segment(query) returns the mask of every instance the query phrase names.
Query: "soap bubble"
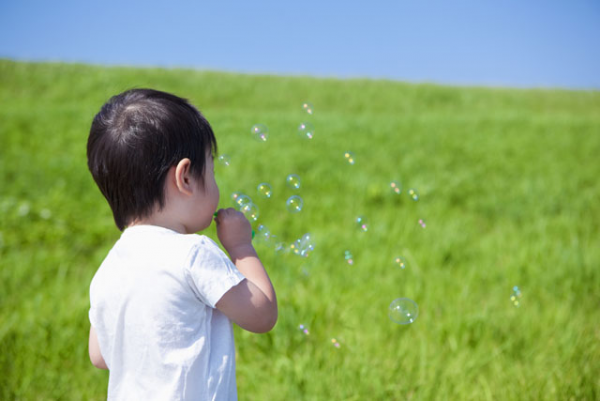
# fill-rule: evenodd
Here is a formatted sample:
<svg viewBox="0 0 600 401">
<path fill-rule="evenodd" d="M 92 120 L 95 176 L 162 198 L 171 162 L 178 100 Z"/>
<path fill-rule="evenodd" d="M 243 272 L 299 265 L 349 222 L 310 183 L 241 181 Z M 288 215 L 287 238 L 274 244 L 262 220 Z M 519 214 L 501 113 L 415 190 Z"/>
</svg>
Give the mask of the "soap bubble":
<svg viewBox="0 0 600 401">
<path fill-rule="evenodd" d="M 314 239 L 312 237 L 310 233 L 305 233 L 301 238 L 290 244 L 290 250 L 295 254 L 302 257 L 308 257 L 315 247 Z"/>
<path fill-rule="evenodd" d="M 424 219 L 419 219 L 418 224 L 419 222 L 419 224 L 422 228 L 426 228 L 426 223 Z"/>
<path fill-rule="evenodd" d="M 335 338 L 332 338 L 331 341 L 332 345 L 336 348 L 340 348 L 341 345 L 340 344 Z"/>
<path fill-rule="evenodd" d="M 511 301 L 515 307 L 519 307 L 520 305 L 520 300 L 522 296 L 521 292 L 518 287 L 519 286 L 514 286 L 513 288 L 513 292 L 510 298 Z"/>
<path fill-rule="evenodd" d="M 353 265 L 354 259 L 353 261 L 353 257 L 350 251 L 348 250 L 347 249 L 344 253 L 345 260 L 349 265 Z"/>
<path fill-rule="evenodd" d="M 218 156 L 218 162 L 222 165 L 226 167 L 230 166 L 230 156 L 226 154 L 223 154 Z"/>
<path fill-rule="evenodd" d="M 260 183 L 257 187 L 257 192 L 264 198 L 270 198 L 272 195 L 272 188 L 270 184 L 266 183 Z"/>
<path fill-rule="evenodd" d="M 268 134 L 269 135 L 267 126 L 263 124 L 256 124 L 252 126 L 251 131 L 252 134 L 255 139 L 260 142 L 266 142 L 268 138 Z"/>
<path fill-rule="evenodd" d="M 302 324 L 301 323 L 298 327 L 305 335 L 309 335 L 310 333 L 308 329 L 309 328 Z"/>
<path fill-rule="evenodd" d="M 237 196 L 232 195 L 232 198 L 235 206 L 240 210 L 244 205 L 252 203 L 252 201 L 250 197 L 241 193 L 237 193 Z"/>
<path fill-rule="evenodd" d="M 291 213 L 297 213 L 301 211 L 303 207 L 303 201 L 301 197 L 297 195 L 292 195 L 294 196 L 289 197 L 286 203 L 287 210 Z"/>
<path fill-rule="evenodd" d="M 256 236 L 255 240 L 259 241 L 270 242 L 270 240 L 273 236 L 270 231 L 269 228 L 262 224 L 257 227 Z"/>
<path fill-rule="evenodd" d="M 388 315 L 390 319 L 394 322 L 398 324 L 408 324 L 413 323 L 416 319 L 418 315 L 418 305 L 412 300 L 408 298 L 398 298 L 393 301 L 389 306 L 388 311 Z"/>
<path fill-rule="evenodd" d="M 411 188 L 411 189 L 408 190 L 408 193 L 409 197 L 415 201 L 418 201 L 419 197 L 419 195 L 416 189 Z"/>
<path fill-rule="evenodd" d="M 311 115 L 314 113 L 314 109 L 312 104 L 308 102 L 304 102 L 302 105 L 303 110 L 307 113 Z"/>
<path fill-rule="evenodd" d="M 355 157 L 353 152 L 347 151 L 344 153 L 344 157 L 347 163 L 351 165 L 354 165 L 355 163 Z"/>
<path fill-rule="evenodd" d="M 298 135 L 303 139 L 313 139 L 315 131 L 314 127 L 311 123 L 305 122 L 303 122 L 299 125 L 298 130 Z"/>
<path fill-rule="evenodd" d="M 257 206 L 253 203 L 245 203 L 242 207 L 241 205 L 240 211 L 245 215 L 248 220 L 255 221 L 258 219 L 259 215 L 259 210 Z"/>
<path fill-rule="evenodd" d="M 299 176 L 295 174 L 289 174 L 286 179 L 286 183 L 288 187 L 295 190 L 300 189 L 301 185 L 301 180 Z"/>
<path fill-rule="evenodd" d="M 391 191 L 396 194 L 400 194 L 401 193 L 401 189 L 402 187 L 400 182 L 396 181 L 391 181 L 390 184 Z"/>
<path fill-rule="evenodd" d="M 394 265 L 402 269 L 405 269 L 406 265 L 405 260 L 402 256 L 398 256 L 394 258 Z"/>
<path fill-rule="evenodd" d="M 358 216 L 355 221 L 359 229 L 364 232 L 368 231 L 368 219 L 364 216 Z"/>
</svg>

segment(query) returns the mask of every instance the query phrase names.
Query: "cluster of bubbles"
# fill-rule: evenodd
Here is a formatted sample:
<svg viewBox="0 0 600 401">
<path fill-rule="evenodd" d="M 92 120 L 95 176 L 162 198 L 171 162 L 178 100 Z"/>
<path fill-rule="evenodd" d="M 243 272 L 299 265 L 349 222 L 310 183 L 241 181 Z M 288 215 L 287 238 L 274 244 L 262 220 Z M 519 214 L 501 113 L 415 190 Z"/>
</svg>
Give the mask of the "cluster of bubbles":
<svg viewBox="0 0 600 401">
<path fill-rule="evenodd" d="M 303 257 L 308 257 L 315 247 L 315 243 L 310 233 L 305 233 L 302 237 L 298 239 L 290 245 L 290 250 L 296 255 Z"/>
<path fill-rule="evenodd" d="M 299 324 L 298 326 L 298 330 L 303 334 L 306 336 L 310 336 L 310 332 L 307 326 L 303 324 Z M 335 338 L 330 338 L 330 343 L 334 348 L 338 349 L 341 347 L 341 343 Z"/>
<path fill-rule="evenodd" d="M 259 210 L 258 206 L 254 203 L 250 197 L 244 194 L 237 192 L 235 192 L 230 196 L 234 206 L 240 211 L 251 221 L 257 221 L 259 216 Z"/>
<path fill-rule="evenodd" d="M 518 286 L 514 286 L 513 289 L 513 291 L 510 298 L 511 301 L 515 307 L 519 307 L 520 305 L 520 300 L 522 296 L 520 289 L 519 290 Z"/>
<path fill-rule="evenodd" d="M 414 322 L 418 314 L 418 307 L 415 302 L 407 298 L 398 298 L 389 305 L 388 315 L 392 321 L 399 324 L 408 324 Z M 302 257 L 308 257 L 315 248 L 315 243 L 311 234 L 307 233 L 300 238 L 292 242 L 289 246 L 282 242 L 276 242 L 275 247 L 276 252 L 289 252 Z M 258 208 L 249 196 L 236 192 L 231 196 L 235 206 L 247 216 L 250 221 L 257 221 L 259 214 Z M 305 120 L 298 125 L 297 132 L 299 137 L 304 140 L 313 140 L 315 133 L 315 127 L 311 122 Z M 289 213 L 295 214 L 302 211 L 304 204 L 302 197 L 296 193 L 286 199 L 286 208 Z M 259 142 L 266 142 L 269 138 L 269 130 L 265 124 L 256 124 L 251 127 L 252 137 Z M 257 240 L 270 243 L 275 237 L 265 225 L 259 225 L 257 229 Z M 273 198 L 273 188 L 268 182 L 261 182 L 257 187 L 257 192 L 260 197 L 266 199 Z M 286 178 L 286 186 L 293 191 L 298 191 L 302 186 L 301 178 L 295 174 L 289 174 Z M 366 233 L 369 229 L 369 220 L 364 216 L 355 217 L 355 223 L 359 231 Z M 398 181 L 391 181 L 389 187 L 392 193 L 399 196 L 402 192 L 402 184 Z M 348 150 L 343 153 L 345 162 L 350 165 L 354 165 L 356 161 L 355 153 Z M 393 260 L 393 265 L 401 269 L 406 269 L 406 263 L 402 256 L 396 256 Z M 308 116 L 314 115 L 314 106 L 308 102 L 303 102 L 302 109 Z M 354 259 L 351 251 L 345 250 L 344 255 L 345 262 L 350 265 L 354 265 Z M 230 166 L 230 157 L 225 154 L 218 157 L 218 162 L 225 166 Z M 408 196 L 414 201 L 419 201 L 419 195 L 416 189 L 412 188 L 407 191 Z M 304 334 L 309 335 L 308 328 L 302 324 L 298 327 Z M 334 347 L 339 348 L 341 344 L 333 337 L 331 341 Z M 426 225 L 424 220 L 420 218 L 419 223 L 424 229 Z"/>
<path fill-rule="evenodd" d="M 248 219 L 252 221 L 256 221 L 257 220 L 259 216 L 259 212 L 258 207 L 253 203 L 243 205 L 240 209 L 240 210 Z"/>
</svg>

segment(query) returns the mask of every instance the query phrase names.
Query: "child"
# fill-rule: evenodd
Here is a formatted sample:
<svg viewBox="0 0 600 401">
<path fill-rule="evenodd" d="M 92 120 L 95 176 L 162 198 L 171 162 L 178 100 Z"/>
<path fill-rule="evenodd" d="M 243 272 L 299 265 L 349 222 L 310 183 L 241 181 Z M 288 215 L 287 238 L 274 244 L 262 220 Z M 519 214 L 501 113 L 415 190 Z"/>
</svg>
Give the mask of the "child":
<svg viewBox="0 0 600 401">
<path fill-rule="evenodd" d="M 90 321 L 89 352 L 91 361 L 96 367 L 109 370 L 108 398 L 121 400 L 231 400 L 237 398 L 234 343 L 231 321 L 248 331 L 260 333 L 270 331 L 277 321 L 277 303 L 273 286 L 252 245 L 250 224 L 243 214 L 231 208 L 219 210 L 215 218 L 218 237 L 230 258 L 208 237 L 194 234 L 210 226 L 219 201 L 219 190 L 215 181 L 213 159 L 218 147 L 211 127 L 199 111 L 185 100 L 171 94 L 149 89 L 134 89 L 111 98 L 94 118 L 87 144 L 88 166 L 95 181 L 111 207 L 117 227 L 123 232 L 95 274 L 90 287 Z"/>
</svg>

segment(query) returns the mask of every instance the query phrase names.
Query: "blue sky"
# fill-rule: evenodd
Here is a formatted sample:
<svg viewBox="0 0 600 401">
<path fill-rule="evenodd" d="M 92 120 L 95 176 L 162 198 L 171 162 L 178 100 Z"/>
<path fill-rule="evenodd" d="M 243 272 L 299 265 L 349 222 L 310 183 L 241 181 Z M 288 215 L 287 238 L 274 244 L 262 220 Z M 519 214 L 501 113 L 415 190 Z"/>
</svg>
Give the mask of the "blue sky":
<svg viewBox="0 0 600 401">
<path fill-rule="evenodd" d="M 358 77 L 383 78 L 412 82 L 432 82 L 445 84 L 526 87 L 558 87 L 580 89 L 600 89 L 600 0 L 425 1 L 299 1 L 295 2 L 277 1 L 249 2 L 234 0 L 192 1 L 188 0 L 156 1 L 80 1 L 2 0 L 0 4 L 0 57 L 21 60 L 46 60 L 100 64 L 179 67 L 241 72 L 350 78 Z"/>
</svg>

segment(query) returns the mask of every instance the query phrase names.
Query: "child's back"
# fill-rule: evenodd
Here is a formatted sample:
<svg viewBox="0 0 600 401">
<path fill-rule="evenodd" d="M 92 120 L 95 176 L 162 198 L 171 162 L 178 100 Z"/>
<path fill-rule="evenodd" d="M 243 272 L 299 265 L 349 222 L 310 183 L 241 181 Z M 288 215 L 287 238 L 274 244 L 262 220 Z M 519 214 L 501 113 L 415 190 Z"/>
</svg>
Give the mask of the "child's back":
<svg viewBox="0 0 600 401">
<path fill-rule="evenodd" d="M 90 292 L 91 300 L 90 321 L 96 330 L 105 361 L 110 369 L 109 396 L 121 399 L 217 399 L 230 400 L 236 397 L 234 342 L 230 320 L 214 307 L 223 294 L 244 279 L 214 242 L 207 237 L 193 234 L 187 236 L 159 226 L 141 225 L 126 229 L 104 261 L 92 281 Z M 198 378 L 209 378 L 206 383 Z"/>
<path fill-rule="evenodd" d="M 272 284 L 252 245 L 251 226 L 242 213 L 231 208 L 218 210 L 219 190 L 214 175 L 214 157 L 217 147 L 212 128 L 200 113 L 184 99 L 159 91 L 140 89 L 125 92 L 112 98 L 94 118 L 88 141 L 88 166 L 99 188 L 111 207 L 116 225 L 123 233 L 98 270 L 90 286 L 90 322 L 89 351 L 91 361 L 97 368 L 110 369 L 108 399 L 163 400 L 181 399 L 204 400 L 236 400 L 234 339 L 231 321 L 246 330 L 259 333 L 271 330 L 277 319 L 277 302 Z M 219 240 L 229 257 L 211 239 L 194 233 L 207 229 L 214 219 Z"/>
</svg>

